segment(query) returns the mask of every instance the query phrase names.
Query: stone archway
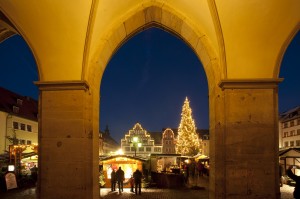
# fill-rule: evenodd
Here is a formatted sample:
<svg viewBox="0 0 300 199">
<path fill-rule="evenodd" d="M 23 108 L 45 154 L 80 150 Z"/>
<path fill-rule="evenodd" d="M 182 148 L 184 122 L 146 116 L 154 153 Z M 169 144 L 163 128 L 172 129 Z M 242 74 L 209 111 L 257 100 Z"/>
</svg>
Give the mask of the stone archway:
<svg viewBox="0 0 300 199">
<path fill-rule="evenodd" d="M 130 0 L 118 2 L 118 7 L 107 1 L 90 0 L 70 4 L 66 1 L 54 2 L 42 2 L 32 1 L 24 3 L 20 1 L 0 1 L 0 9 L 30 45 L 38 63 L 40 80 L 37 84 L 40 89 L 40 161 L 39 198 L 98 198 L 99 194 L 97 178 L 98 151 L 97 144 L 99 114 L 99 92 L 101 77 L 110 58 L 125 41 L 138 32 L 149 26 L 157 25 L 182 38 L 192 48 L 203 64 L 207 76 L 209 88 L 209 103 L 212 162 L 210 181 L 210 198 L 279 198 L 277 157 L 278 143 L 277 124 L 278 118 L 277 85 L 280 81 L 276 67 L 284 50 L 280 51 L 292 29 L 299 29 L 299 13 L 297 9 L 298 3 L 289 3 L 281 1 L 251 2 L 225 2 L 212 0 L 204 1 L 192 0 L 188 2 L 157 0 L 134 1 Z"/>
</svg>

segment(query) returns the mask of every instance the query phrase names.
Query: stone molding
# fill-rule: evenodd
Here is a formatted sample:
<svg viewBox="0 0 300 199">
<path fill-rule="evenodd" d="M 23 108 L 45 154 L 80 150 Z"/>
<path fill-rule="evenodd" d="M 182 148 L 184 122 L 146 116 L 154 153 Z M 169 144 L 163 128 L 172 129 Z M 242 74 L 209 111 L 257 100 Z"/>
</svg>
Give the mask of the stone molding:
<svg viewBox="0 0 300 199">
<path fill-rule="evenodd" d="M 88 83 L 85 81 L 45 81 L 43 82 L 37 81 L 33 83 L 38 86 L 40 91 L 50 91 L 67 90 L 81 90 L 88 91 L 90 87 Z"/>
<path fill-rule="evenodd" d="M 278 84 L 282 82 L 283 80 L 283 78 L 268 78 L 264 79 L 229 79 L 221 80 L 219 84 L 218 83 L 219 87 L 223 90 L 228 89 L 268 89 L 277 88 Z"/>
</svg>

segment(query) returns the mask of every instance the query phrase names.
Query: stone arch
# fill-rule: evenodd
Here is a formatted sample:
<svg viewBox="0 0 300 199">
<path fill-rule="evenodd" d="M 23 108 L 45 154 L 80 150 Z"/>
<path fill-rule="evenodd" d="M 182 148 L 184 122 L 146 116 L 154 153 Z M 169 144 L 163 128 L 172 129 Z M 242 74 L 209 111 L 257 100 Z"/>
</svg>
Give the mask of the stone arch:
<svg viewBox="0 0 300 199">
<path fill-rule="evenodd" d="M 279 78 L 280 73 L 281 65 L 284 55 L 286 51 L 286 50 L 297 33 L 299 32 L 300 28 L 300 23 L 298 23 L 295 27 L 290 33 L 281 47 L 280 51 L 277 57 L 276 64 L 274 67 L 274 72 L 273 70 L 274 78 Z"/>
<path fill-rule="evenodd" d="M 22 34 L 22 31 L 15 25 L 14 24 L 12 20 L 10 20 L 0 9 L 0 43 L 11 37 L 16 35 L 20 35 L 24 40 L 29 47 L 34 58 L 36 65 L 38 74 L 38 78 L 41 79 L 41 74 L 39 69 L 38 60 L 36 55 L 33 49 L 30 44 L 29 40 L 26 38 L 25 34 Z"/>
<path fill-rule="evenodd" d="M 224 75 L 220 71 L 224 71 L 219 64 L 219 59 L 215 50 L 210 43 L 209 38 L 194 27 L 191 22 L 170 8 L 165 6 L 163 7 L 158 7 L 154 5 L 144 7 L 137 11 L 127 18 L 121 23 L 116 25 L 111 29 L 109 34 L 104 37 L 108 38 L 102 48 L 97 51 L 96 55 L 97 59 L 96 63 L 92 63 L 84 70 L 85 77 L 90 84 L 97 90 L 99 90 L 98 85 L 101 80 L 103 74 L 106 66 L 113 55 L 122 45 L 136 34 L 149 28 L 155 27 L 160 28 L 183 40 L 195 53 L 198 58 L 200 59 L 205 71 L 207 78 L 209 87 L 214 88 Z"/>
</svg>

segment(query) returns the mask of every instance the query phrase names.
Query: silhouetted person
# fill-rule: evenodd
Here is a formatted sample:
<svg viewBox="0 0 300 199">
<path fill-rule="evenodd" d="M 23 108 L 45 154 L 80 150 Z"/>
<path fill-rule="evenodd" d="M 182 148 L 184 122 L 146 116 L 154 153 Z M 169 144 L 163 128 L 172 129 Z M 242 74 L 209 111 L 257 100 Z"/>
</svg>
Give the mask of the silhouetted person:
<svg viewBox="0 0 300 199">
<path fill-rule="evenodd" d="M 300 176 L 295 175 L 292 171 L 291 168 L 292 170 L 293 166 L 289 166 L 286 172 L 288 176 L 296 182 L 295 188 L 293 194 L 294 198 L 296 199 L 300 199 Z M 295 167 L 298 168 L 300 167 Z"/>
<path fill-rule="evenodd" d="M 116 179 L 118 183 L 119 191 L 120 194 L 122 190 L 123 193 L 123 182 L 125 178 L 124 176 L 124 172 L 121 168 L 120 166 L 116 173 Z"/>
<path fill-rule="evenodd" d="M 116 189 L 116 173 L 114 169 L 113 169 L 111 173 L 111 191 L 115 191 Z"/>
<path fill-rule="evenodd" d="M 35 166 L 30 169 L 31 171 L 31 176 L 35 183 L 36 181 L 37 183 L 38 171 L 38 167 L 37 169 L 36 165 L 33 165 Z"/>
<path fill-rule="evenodd" d="M 133 188 L 134 190 L 134 179 L 132 174 L 130 179 L 129 179 L 131 190 L 131 192 L 134 192 Z"/>
<path fill-rule="evenodd" d="M 141 193 L 141 186 L 142 174 L 138 169 L 133 173 L 133 177 L 135 182 L 135 192 L 136 196 L 138 191 L 139 191 L 139 196 Z"/>
</svg>

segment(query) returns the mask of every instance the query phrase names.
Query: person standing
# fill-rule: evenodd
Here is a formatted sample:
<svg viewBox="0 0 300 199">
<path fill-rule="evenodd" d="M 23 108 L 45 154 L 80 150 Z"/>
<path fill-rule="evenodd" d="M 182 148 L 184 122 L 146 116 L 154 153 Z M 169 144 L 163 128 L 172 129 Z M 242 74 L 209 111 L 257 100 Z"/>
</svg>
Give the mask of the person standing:
<svg viewBox="0 0 300 199">
<path fill-rule="evenodd" d="M 122 190 L 123 193 L 123 181 L 125 180 L 124 173 L 124 172 L 121 168 L 120 166 L 116 173 L 116 179 L 118 182 L 119 192 L 120 194 Z"/>
<path fill-rule="evenodd" d="M 295 188 L 293 194 L 294 198 L 296 199 L 300 199 L 300 176 L 295 175 L 292 171 L 291 169 L 293 168 L 292 164 L 291 166 L 289 166 L 286 172 L 288 176 L 296 182 Z M 300 167 L 295 167 L 298 168 Z"/>
<path fill-rule="evenodd" d="M 141 186 L 142 174 L 139 170 L 138 168 L 133 174 L 134 179 L 135 183 L 135 192 L 136 196 L 138 191 L 139 191 L 139 195 L 141 195 Z"/>
<path fill-rule="evenodd" d="M 132 174 L 130 179 L 129 179 L 131 190 L 131 192 L 134 192 L 133 188 L 134 190 L 134 179 Z"/>
<path fill-rule="evenodd" d="M 114 168 L 111 173 L 111 191 L 115 191 L 116 189 L 115 190 L 116 184 L 116 173 Z"/>
</svg>

